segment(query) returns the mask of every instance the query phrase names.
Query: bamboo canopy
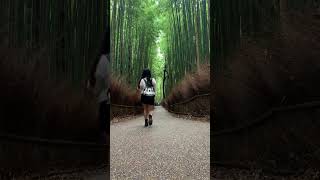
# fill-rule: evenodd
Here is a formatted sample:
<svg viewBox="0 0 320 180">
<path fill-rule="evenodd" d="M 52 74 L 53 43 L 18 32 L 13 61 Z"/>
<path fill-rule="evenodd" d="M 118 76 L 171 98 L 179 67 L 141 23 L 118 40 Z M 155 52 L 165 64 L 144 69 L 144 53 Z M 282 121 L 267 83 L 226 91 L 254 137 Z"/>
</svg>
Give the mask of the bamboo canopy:
<svg viewBox="0 0 320 180">
<path fill-rule="evenodd" d="M 141 74 L 143 68 L 149 67 L 156 75 L 160 82 L 158 83 L 162 90 L 167 91 L 160 94 L 167 94 L 188 72 L 198 70 L 203 63 L 209 63 L 210 44 L 209 31 L 209 0 L 204 0 L 115 0 L 111 2 L 111 28 L 112 26 L 111 49 L 113 62 L 113 73 L 122 77 L 133 87 L 137 86 L 137 81 Z M 159 61 L 164 61 L 166 66 L 168 75 L 165 83 L 160 83 L 163 79 L 163 69 L 157 70 L 157 52 L 159 45 L 164 58 Z"/>
<path fill-rule="evenodd" d="M 170 90 L 174 88 L 177 83 L 179 83 L 188 72 L 200 70 L 200 64 L 209 64 L 210 51 L 209 24 L 210 26 L 209 11 L 209 0 L 170 0 L 166 7 L 169 13 L 168 17 L 171 23 L 167 26 L 166 37 L 167 45 L 165 48 L 166 64 L 168 74 L 166 90 L 165 94 L 168 94 Z"/>
</svg>

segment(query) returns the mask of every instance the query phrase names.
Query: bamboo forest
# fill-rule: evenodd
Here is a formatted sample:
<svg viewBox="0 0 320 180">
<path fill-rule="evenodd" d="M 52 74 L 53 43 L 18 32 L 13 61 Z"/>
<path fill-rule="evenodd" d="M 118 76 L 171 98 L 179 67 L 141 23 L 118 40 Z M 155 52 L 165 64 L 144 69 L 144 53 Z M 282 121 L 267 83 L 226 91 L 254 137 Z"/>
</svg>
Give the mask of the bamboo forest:
<svg viewBox="0 0 320 180">
<path fill-rule="evenodd" d="M 37 52 L 37 54 L 48 57 L 40 62 L 47 64 L 47 72 L 51 79 L 65 79 L 79 87 L 82 82 L 86 77 L 93 59 L 97 55 L 104 28 L 108 22 L 108 1 L 77 1 L 73 0 L 63 1 L 54 1 L 50 0 L 42 1 L 27 1 L 5 0 L 1 2 L 1 17 L 4 23 L 1 33 L 6 37 L 10 47 L 27 48 L 33 52 L 23 58 L 25 62 L 35 61 L 30 55 Z"/>
<path fill-rule="evenodd" d="M 320 155 L 320 85 L 317 78 L 320 74 L 320 0 L 0 0 L 0 179 L 292 179 L 319 179 Z M 149 71 L 156 82 L 148 78 L 144 82 L 141 77 L 149 77 Z"/>
<path fill-rule="evenodd" d="M 110 16 L 111 20 L 111 34 L 112 70 L 115 75 L 124 78 L 131 87 L 136 87 L 138 81 L 144 68 L 150 68 L 152 75 L 158 83 L 157 94 L 156 100 L 161 101 L 163 94 L 167 94 L 187 73 L 197 70 L 201 64 L 205 63 L 209 64 L 209 55 L 210 51 L 209 44 L 209 0 L 112 0 Z M 165 69 L 168 75 L 166 80 L 163 84 L 164 73 Z"/>
</svg>

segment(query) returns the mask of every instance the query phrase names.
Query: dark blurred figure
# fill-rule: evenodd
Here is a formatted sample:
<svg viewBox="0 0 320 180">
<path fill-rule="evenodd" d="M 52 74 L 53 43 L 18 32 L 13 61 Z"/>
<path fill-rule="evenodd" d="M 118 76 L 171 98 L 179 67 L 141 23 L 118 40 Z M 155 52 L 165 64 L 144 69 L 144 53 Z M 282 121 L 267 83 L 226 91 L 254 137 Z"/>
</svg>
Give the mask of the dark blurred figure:
<svg viewBox="0 0 320 180">
<path fill-rule="evenodd" d="M 92 88 L 97 99 L 99 106 L 99 114 L 100 130 L 101 142 L 108 144 L 107 139 L 107 135 L 109 138 L 110 130 L 110 92 L 110 77 L 111 73 L 110 50 L 110 27 L 108 26 L 103 39 L 101 48 L 97 57 L 93 65 L 90 73 L 90 77 L 87 84 L 87 88 Z"/>
</svg>

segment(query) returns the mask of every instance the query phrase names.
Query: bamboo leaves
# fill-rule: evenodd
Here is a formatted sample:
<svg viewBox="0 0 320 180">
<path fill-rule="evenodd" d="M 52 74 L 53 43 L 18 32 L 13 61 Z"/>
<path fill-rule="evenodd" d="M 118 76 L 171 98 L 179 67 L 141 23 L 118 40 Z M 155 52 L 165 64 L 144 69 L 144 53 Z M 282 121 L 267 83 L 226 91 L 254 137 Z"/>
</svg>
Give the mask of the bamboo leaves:
<svg viewBox="0 0 320 180">
<path fill-rule="evenodd" d="M 166 2 L 169 6 L 169 10 L 167 11 L 169 24 L 164 29 L 167 37 L 167 47 L 163 51 L 165 52 L 168 75 L 166 91 L 168 91 L 178 82 L 184 77 L 187 72 L 193 71 L 199 69 L 201 64 L 210 62 L 208 62 L 210 52 L 209 43 L 209 39 L 208 2 L 207 0 L 167 0 Z"/>
<path fill-rule="evenodd" d="M 112 19 L 111 24 L 112 32 L 112 49 L 113 65 L 112 69 L 114 74 L 120 75 L 126 79 L 128 83 L 134 87 L 136 87 L 137 82 L 141 75 L 142 69 L 147 67 L 152 68 L 153 52 L 155 48 L 155 41 L 158 35 L 158 30 L 155 23 L 156 16 L 155 11 L 154 0 L 149 0 L 145 1 L 141 0 L 112 0 L 111 7 Z"/>
</svg>

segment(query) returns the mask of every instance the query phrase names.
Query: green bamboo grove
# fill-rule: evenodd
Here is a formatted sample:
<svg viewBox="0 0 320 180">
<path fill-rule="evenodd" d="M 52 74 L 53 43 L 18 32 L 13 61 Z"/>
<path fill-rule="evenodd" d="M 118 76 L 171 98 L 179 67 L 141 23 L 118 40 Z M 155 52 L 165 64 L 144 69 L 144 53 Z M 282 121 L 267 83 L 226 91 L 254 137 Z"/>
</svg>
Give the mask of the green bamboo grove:
<svg viewBox="0 0 320 180">
<path fill-rule="evenodd" d="M 154 1 L 150 0 L 111 0 L 111 48 L 112 70 L 115 75 L 119 75 L 123 78 L 126 79 L 129 84 L 136 87 L 139 79 L 144 68 L 148 68 L 152 69 L 152 60 L 155 55 L 156 41 L 158 34 L 158 28 L 155 22 L 157 16 Z"/>
<path fill-rule="evenodd" d="M 188 73 L 199 69 L 201 64 L 209 64 L 210 52 L 209 43 L 210 45 L 209 24 L 209 0 L 169 0 L 163 2 L 162 6 L 164 7 L 163 29 L 164 35 L 165 33 L 164 41 L 166 41 L 162 47 L 163 49 L 168 75 L 166 86 L 166 94 Z"/>
<path fill-rule="evenodd" d="M 48 68 L 47 72 L 54 79 L 60 78 L 70 80 L 76 86 L 82 84 L 88 73 L 93 60 L 97 55 L 106 26 L 108 22 L 108 1 L 102 0 L 91 1 L 83 0 L 68 0 L 64 1 L 56 0 L 1 0 L 1 32 L 6 34 L 8 38 L 8 46 L 16 48 L 26 48 L 36 52 L 41 51 L 46 53 L 46 58 L 41 60 L 46 62 Z M 32 61 L 32 59 L 25 57 L 25 61 Z"/>
<path fill-rule="evenodd" d="M 209 63 L 209 54 L 210 50 L 209 45 L 209 0 L 111 0 L 111 20 L 112 34 L 111 39 L 112 65 L 113 73 L 124 78 L 133 87 L 135 87 L 143 69 L 147 67 L 150 68 L 158 83 L 158 95 L 157 100 L 161 100 L 162 96 L 163 82 L 163 71 L 165 66 L 168 73 L 165 85 L 166 94 L 184 77 L 186 73 L 196 70 L 204 63 Z"/>
<path fill-rule="evenodd" d="M 213 64 L 214 72 L 219 72 L 225 68 L 226 64 L 226 57 L 236 49 L 239 45 L 241 38 L 245 36 L 250 37 L 264 37 L 268 35 L 268 33 L 275 31 L 279 24 L 280 16 L 280 12 L 284 10 L 303 10 L 308 7 L 319 7 L 320 2 L 317 0 L 263 0 L 259 1 L 255 0 L 212 0 L 213 35 Z"/>
</svg>

